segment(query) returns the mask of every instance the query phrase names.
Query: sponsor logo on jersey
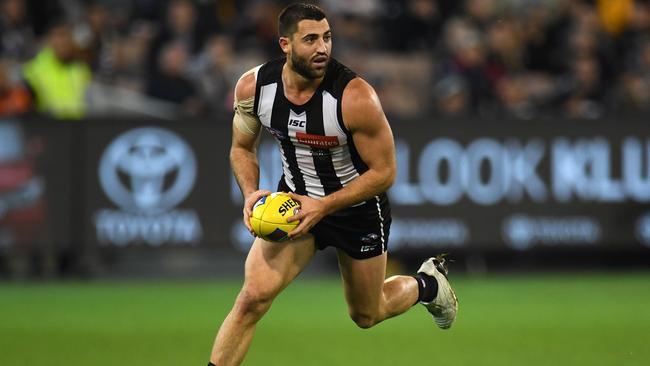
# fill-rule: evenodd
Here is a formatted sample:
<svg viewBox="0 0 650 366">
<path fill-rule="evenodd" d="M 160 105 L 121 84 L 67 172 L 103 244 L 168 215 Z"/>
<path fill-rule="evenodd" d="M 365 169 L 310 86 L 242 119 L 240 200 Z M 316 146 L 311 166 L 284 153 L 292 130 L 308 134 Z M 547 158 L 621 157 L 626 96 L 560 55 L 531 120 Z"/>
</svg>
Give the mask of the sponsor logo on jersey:
<svg viewBox="0 0 650 366">
<path fill-rule="evenodd" d="M 328 136 L 309 134 L 300 132 L 296 132 L 296 136 L 298 143 L 304 144 L 316 148 L 331 148 L 339 146 L 338 136 Z"/>
<path fill-rule="evenodd" d="M 300 112 L 302 113 L 297 113 L 292 109 L 291 108 L 288 123 L 288 127 L 291 129 L 299 129 L 303 131 L 304 131 L 306 124 L 307 120 L 307 116 L 306 111 Z"/>
<path fill-rule="evenodd" d="M 291 119 L 290 117 L 288 125 L 290 125 L 289 126 L 305 128 L 306 120 Z"/>
</svg>

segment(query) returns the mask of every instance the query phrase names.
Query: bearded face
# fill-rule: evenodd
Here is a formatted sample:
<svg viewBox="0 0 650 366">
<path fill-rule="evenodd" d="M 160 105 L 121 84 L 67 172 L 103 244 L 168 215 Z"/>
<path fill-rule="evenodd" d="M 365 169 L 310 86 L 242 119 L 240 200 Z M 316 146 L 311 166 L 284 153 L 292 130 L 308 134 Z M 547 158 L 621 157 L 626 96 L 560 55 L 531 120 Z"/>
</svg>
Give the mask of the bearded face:
<svg viewBox="0 0 650 366">
<path fill-rule="evenodd" d="M 306 79 L 312 80 L 323 77 L 327 69 L 329 63 L 332 43 L 329 25 L 325 18 L 319 21 L 311 20 L 303 20 L 298 23 L 297 30 L 282 48 L 287 53 L 291 69 Z"/>
<path fill-rule="evenodd" d="M 291 54 L 291 69 L 306 79 L 317 79 L 323 77 L 327 68 L 329 61 L 329 55 L 317 55 L 313 57 L 304 57 L 294 53 Z"/>
</svg>

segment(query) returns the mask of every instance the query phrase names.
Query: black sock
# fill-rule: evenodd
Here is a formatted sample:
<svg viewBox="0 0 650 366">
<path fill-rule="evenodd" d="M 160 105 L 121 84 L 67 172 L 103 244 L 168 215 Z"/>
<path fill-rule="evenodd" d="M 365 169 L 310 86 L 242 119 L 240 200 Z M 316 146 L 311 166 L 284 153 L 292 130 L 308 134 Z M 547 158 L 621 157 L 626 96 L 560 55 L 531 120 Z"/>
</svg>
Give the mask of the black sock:
<svg viewBox="0 0 650 366">
<path fill-rule="evenodd" d="M 428 303 L 434 300 L 437 294 L 438 290 L 438 283 L 435 278 L 424 273 L 419 273 L 412 277 L 416 279 L 418 286 L 419 293 L 417 302 L 424 302 Z"/>
</svg>

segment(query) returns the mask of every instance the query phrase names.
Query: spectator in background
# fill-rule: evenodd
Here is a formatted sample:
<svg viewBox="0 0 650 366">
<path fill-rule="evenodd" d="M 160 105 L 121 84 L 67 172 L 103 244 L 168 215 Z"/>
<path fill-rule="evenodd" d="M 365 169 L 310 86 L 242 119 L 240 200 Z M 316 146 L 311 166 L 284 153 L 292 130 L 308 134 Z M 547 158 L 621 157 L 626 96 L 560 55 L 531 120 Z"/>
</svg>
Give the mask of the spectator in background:
<svg viewBox="0 0 650 366">
<path fill-rule="evenodd" d="M 616 53 L 616 59 L 621 61 L 617 71 L 622 72 L 628 71 L 629 67 L 635 67 L 638 58 L 638 51 L 642 46 L 650 35 L 650 1 L 645 0 L 641 1 L 636 0 L 634 3 L 624 28 L 621 32 L 615 39 L 614 50 Z"/>
<path fill-rule="evenodd" d="M 608 83 L 613 76 L 615 68 L 613 65 L 614 61 L 613 49 L 611 40 L 604 31 L 594 8 L 585 4 L 581 4 L 574 12 L 573 17 L 573 24 L 568 30 L 566 36 L 568 43 L 565 53 L 565 57 L 567 56 L 569 68 L 572 67 L 573 60 L 581 58 L 594 58 L 598 65 L 600 76 L 604 83 Z"/>
<path fill-rule="evenodd" d="M 8 117 L 20 115 L 28 112 L 31 105 L 31 98 L 26 88 L 11 80 L 6 62 L 0 59 L 0 117 Z"/>
<path fill-rule="evenodd" d="M 189 56 L 184 45 L 178 42 L 173 42 L 162 48 L 159 61 L 159 72 L 151 78 L 147 89 L 150 96 L 179 105 L 184 115 L 197 116 L 202 112 L 201 103 L 194 85 L 186 75 L 188 59 Z"/>
<path fill-rule="evenodd" d="M 202 54 L 192 63 L 190 74 L 196 85 L 202 99 L 208 107 L 210 115 L 216 115 L 222 112 L 231 110 L 233 101 L 232 90 L 233 87 L 232 82 L 237 76 L 232 71 L 235 60 L 233 40 L 228 36 L 223 35 L 216 36 L 209 40 Z"/>
<path fill-rule="evenodd" d="M 79 44 L 81 56 L 90 66 L 93 71 L 99 70 L 103 49 L 110 36 L 108 14 L 106 8 L 101 3 L 92 3 L 85 10 L 85 21 L 75 28 L 75 39 Z"/>
<path fill-rule="evenodd" d="M 466 116 L 469 112 L 469 97 L 466 83 L 463 78 L 457 75 L 451 74 L 439 81 L 435 86 L 433 91 L 434 103 L 434 112 L 440 116 L 453 117 L 459 117 Z"/>
<path fill-rule="evenodd" d="M 104 54 L 99 70 L 95 73 L 95 77 L 99 82 L 125 88 L 133 91 L 144 92 L 146 87 L 147 79 L 147 75 L 145 62 L 152 35 L 152 30 L 150 24 L 146 22 L 140 22 L 133 25 L 127 34 L 113 36 L 111 41 Z"/>
<path fill-rule="evenodd" d="M 198 31 L 202 39 L 206 40 L 217 34 L 233 33 L 237 27 L 241 26 L 241 17 L 240 13 L 249 11 L 249 6 L 245 1 L 237 0 L 210 0 L 206 1 L 198 2 L 197 10 L 198 12 Z"/>
<path fill-rule="evenodd" d="M 159 59 L 163 48 L 170 43 L 175 43 L 185 48 L 186 53 L 193 55 L 201 50 L 202 46 L 198 32 L 197 21 L 197 16 L 195 6 L 192 1 L 186 0 L 172 0 L 169 4 L 167 11 L 166 18 L 160 30 L 153 40 L 151 45 L 148 64 L 151 74 L 159 73 Z"/>
<path fill-rule="evenodd" d="M 511 75 L 501 78 L 498 82 L 496 88 L 496 93 L 499 103 L 498 115 L 502 117 L 524 119 L 531 119 L 534 115 L 534 111 L 533 106 L 529 99 L 529 92 L 526 86 L 526 78 L 522 75 Z"/>
<path fill-rule="evenodd" d="M 372 49 L 373 33 L 364 31 L 369 27 L 368 21 L 358 15 L 345 13 L 332 17 L 332 23 L 336 25 L 337 33 L 336 44 L 337 54 L 339 58 L 354 57 L 353 55 L 361 53 L 365 53 Z"/>
<path fill-rule="evenodd" d="M 613 101 L 614 109 L 618 112 L 625 112 L 629 113 L 642 112 L 650 112 L 650 33 L 644 40 L 637 40 L 638 47 L 635 47 L 635 54 L 630 54 L 626 64 L 625 71 L 620 78 L 619 86 Z"/>
<path fill-rule="evenodd" d="M 484 115 L 491 107 L 494 101 L 494 87 L 498 77 L 502 76 L 503 72 L 489 61 L 487 55 L 487 47 L 479 31 L 466 21 L 458 19 L 449 23 L 445 33 L 445 42 L 451 53 L 443 64 L 442 75 L 456 75 L 462 78 L 464 83 L 467 87 L 468 104 L 473 115 Z"/>
<path fill-rule="evenodd" d="M 437 43 L 441 28 L 441 21 L 438 9 L 438 2 L 435 0 L 409 0 L 407 1 L 390 1 L 389 4 L 391 10 L 387 17 L 385 31 L 385 37 L 391 50 L 400 52 L 417 51 L 430 51 Z"/>
<path fill-rule="evenodd" d="M 0 56 L 17 61 L 24 61 L 33 56 L 35 41 L 33 30 L 27 19 L 25 0 L 0 0 Z"/>
<path fill-rule="evenodd" d="M 70 27 L 67 23 L 57 22 L 48 33 L 46 46 L 30 61 L 24 66 L 23 73 L 28 86 L 35 98 L 35 107 L 38 112 L 50 114 L 56 118 L 65 119 L 78 119 L 84 117 L 86 106 L 85 94 L 91 80 L 91 72 L 87 64 L 78 59 L 77 49 L 72 36 Z"/>
<path fill-rule="evenodd" d="M 461 105 L 460 112 L 481 117 L 504 113 L 526 118 L 552 115 L 591 116 L 604 115 L 615 110 L 644 111 L 648 109 L 647 93 L 650 71 L 642 64 L 640 55 L 650 37 L 650 0 L 340 0 L 322 0 L 338 30 L 335 36 L 338 57 L 360 74 L 375 76 L 387 113 L 409 119 L 433 108 L 444 113 L 456 114 L 451 106 Z M 8 61 L 10 70 L 32 58 L 50 19 L 63 17 L 71 21 L 72 33 L 80 52 L 72 52 L 90 64 L 95 83 L 135 93 L 155 92 L 149 88 L 165 73 L 160 70 L 162 49 L 171 43 L 181 44 L 191 65 L 188 74 L 195 84 L 194 89 L 212 114 L 226 105 L 234 81 L 233 72 L 259 59 L 278 57 L 275 15 L 286 1 L 266 0 L 51 0 L 0 0 L 0 57 Z M 46 93 L 49 87 L 35 83 L 49 73 L 30 74 L 29 86 L 34 92 L 38 110 L 54 109 L 42 105 L 49 98 L 56 98 L 58 104 L 69 97 Z M 428 63 L 430 71 L 417 80 L 391 76 L 405 64 Z M 437 98 L 457 97 L 458 103 L 430 102 L 432 94 Z M 448 76 L 462 79 L 461 83 L 441 82 Z M 597 82 L 585 89 L 586 85 L 595 73 Z M 76 63 L 61 58 L 66 67 Z M 44 39 L 51 50 L 51 36 Z M 438 81 L 441 89 L 433 90 Z M 411 95 L 420 96 L 419 103 Z"/>
<path fill-rule="evenodd" d="M 584 55 L 576 58 L 573 62 L 570 75 L 565 79 L 568 81 L 568 92 L 564 106 L 567 116 L 571 118 L 581 118 L 594 119 L 602 116 L 604 112 L 604 89 L 602 85 L 601 70 L 596 57 Z"/>
<path fill-rule="evenodd" d="M 612 36 L 616 37 L 624 31 L 627 26 L 632 14 L 634 2 L 634 0 L 596 0 L 596 8 L 598 16 L 604 30 Z"/>
<path fill-rule="evenodd" d="M 615 97 L 616 111 L 628 114 L 632 114 L 642 112 L 646 113 L 650 112 L 650 75 L 635 72 L 631 72 L 625 74 L 621 79 L 621 83 Z"/>
<path fill-rule="evenodd" d="M 465 16 L 467 21 L 469 22 L 480 31 L 485 31 L 490 24 L 490 23 L 494 21 L 495 15 L 498 9 L 496 0 L 464 0 L 465 10 Z"/>
<path fill-rule="evenodd" d="M 513 72 L 521 72 L 524 68 L 524 51 L 522 34 L 523 34 L 520 24 L 514 17 L 508 16 L 503 16 L 496 22 L 489 25 L 487 31 L 486 41 L 489 52 L 489 58 L 493 61 L 494 65 L 493 73 L 496 72 L 503 74 Z"/>
<path fill-rule="evenodd" d="M 233 32 L 236 39 L 238 50 L 254 49 L 259 50 L 266 56 L 274 58 L 280 56 L 277 45 L 278 40 L 277 36 L 277 15 L 282 7 L 277 3 L 270 1 L 254 1 L 249 3 L 245 11 L 241 12 L 241 17 Z"/>
<path fill-rule="evenodd" d="M 522 34 L 524 41 L 525 66 L 528 70 L 532 71 L 552 73 L 561 72 L 564 62 L 565 55 L 559 47 L 563 42 L 563 34 L 568 18 L 566 8 L 552 9 L 547 5 L 537 4 L 521 10 L 521 20 Z"/>
</svg>

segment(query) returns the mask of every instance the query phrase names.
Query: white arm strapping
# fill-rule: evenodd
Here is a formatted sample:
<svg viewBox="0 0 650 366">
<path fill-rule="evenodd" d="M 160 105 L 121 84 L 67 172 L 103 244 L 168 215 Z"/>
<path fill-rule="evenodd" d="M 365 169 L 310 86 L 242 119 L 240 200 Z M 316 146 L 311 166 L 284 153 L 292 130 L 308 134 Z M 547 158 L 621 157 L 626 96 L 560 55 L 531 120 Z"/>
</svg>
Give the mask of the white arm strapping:
<svg viewBox="0 0 650 366">
<path fill-rule="evenodd" d="M 240 101 L 235 101 L 234 106 L 234 112 L 233 123 L 237 128 L 241 132 L 248 135 L 256 135 L 260 131 L 261 123 L 254 112 L 254 96 Z"/>
</svg>

